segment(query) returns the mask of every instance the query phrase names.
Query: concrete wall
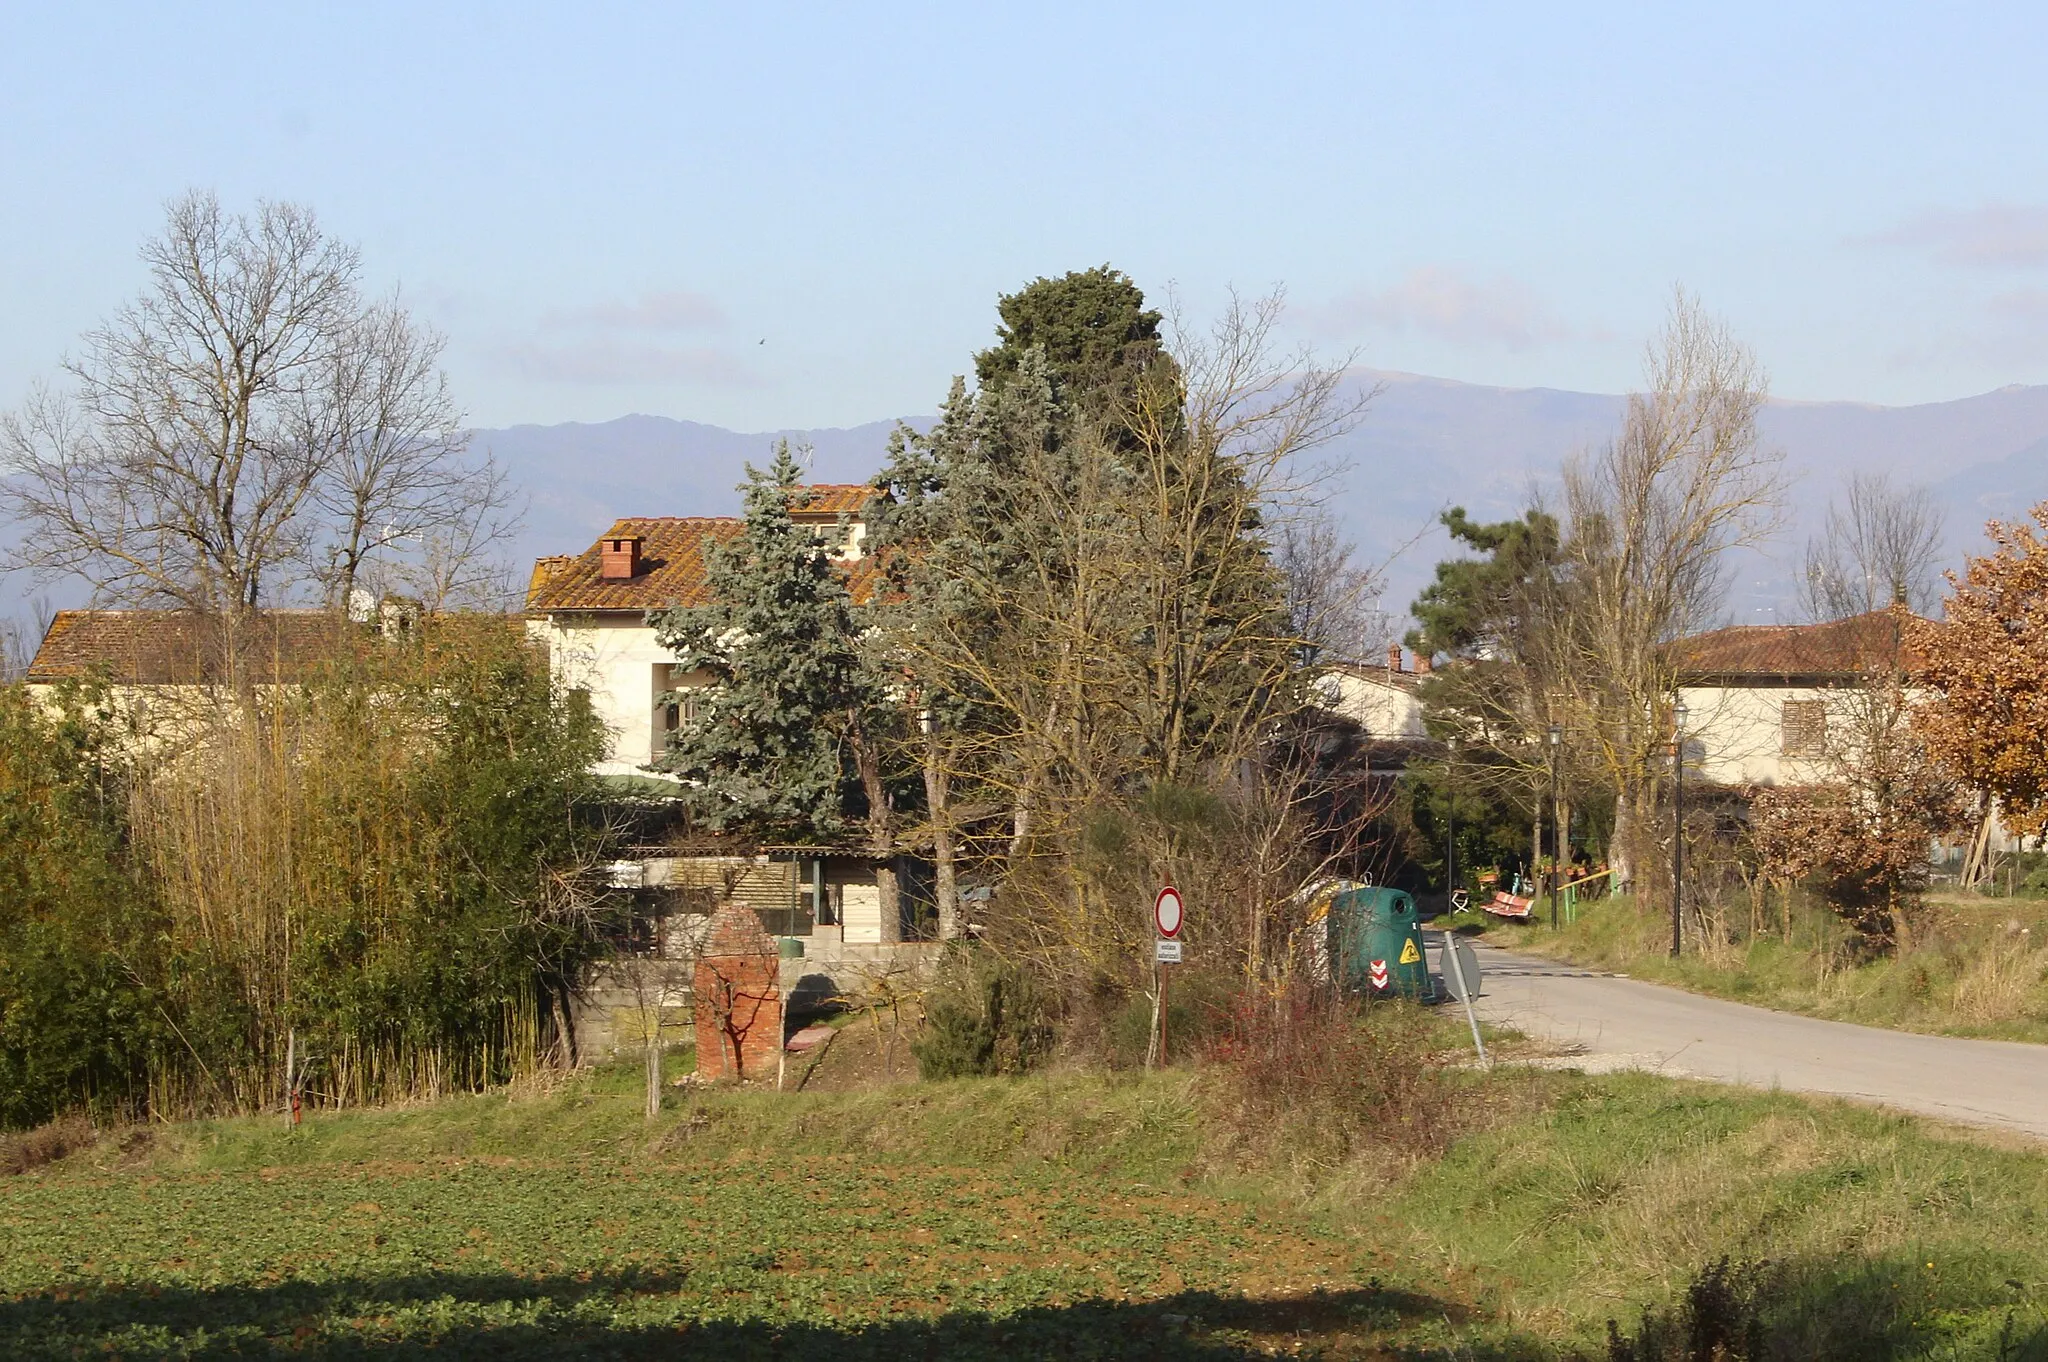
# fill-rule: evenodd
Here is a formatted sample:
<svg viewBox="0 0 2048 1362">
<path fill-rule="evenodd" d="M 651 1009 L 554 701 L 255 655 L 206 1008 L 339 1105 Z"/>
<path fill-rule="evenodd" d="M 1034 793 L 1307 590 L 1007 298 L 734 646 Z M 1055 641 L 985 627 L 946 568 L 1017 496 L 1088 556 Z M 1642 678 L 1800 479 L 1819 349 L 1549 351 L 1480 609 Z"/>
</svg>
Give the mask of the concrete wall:
<svg viewBox="0 0 2048 1362">
<path fill-rule="evenodd" d="M 586 1065 L 641 1050 L 649 1025 L 658 1025 L 663 1046 L 680 1046 L 692 1039 L 694 954 L 662 961 L 618 961 L 595 968 L 578 993 L 572 1012 L 579 1060 Z M 836 999 L 853 1000 L 922 988 L 945 949 L 938 943 L 905 943 L 889 946 L 846 944 L 829 937 L 804 940 L 805 956 L 778 960 L 780 984 L 793 1018 L 806 1016 Z"/>
</svg>

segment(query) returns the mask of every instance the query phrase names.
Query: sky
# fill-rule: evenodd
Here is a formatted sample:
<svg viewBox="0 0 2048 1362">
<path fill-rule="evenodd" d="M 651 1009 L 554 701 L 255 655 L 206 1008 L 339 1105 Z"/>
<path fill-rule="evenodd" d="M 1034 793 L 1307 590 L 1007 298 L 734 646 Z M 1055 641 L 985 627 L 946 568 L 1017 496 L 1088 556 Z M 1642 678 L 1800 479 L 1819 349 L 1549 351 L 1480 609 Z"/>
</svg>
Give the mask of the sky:
<svg viewBox="0 0 2048 1362">
<path fill-rule="evenodd" d="M 145 282 L 136 254 L 174 196 L 203 187 L 239 209 L 266 198 L 299 201 L 363 252 L 365 278 L 447 333 L 453 386 L 475 425 L 594 420 L 640 411 L 752 430 L 845 425 L 931 410 L 993 333 L 995 298 L 1037 276 L 1111 262 L 1198 326 L 1237 291 L 1287 290 L 1287 339 L 1366 366 L 1503 385 L 1625 391 L 1676 285 L 1693 291 L 1759 354 L 1779 396 L 1907 405 L 2048 379 L 2048 6 L 1984 4 L 818 5 L 52 5 L 0 0 L 0 406 L 10 406 Z"/>
</svg>

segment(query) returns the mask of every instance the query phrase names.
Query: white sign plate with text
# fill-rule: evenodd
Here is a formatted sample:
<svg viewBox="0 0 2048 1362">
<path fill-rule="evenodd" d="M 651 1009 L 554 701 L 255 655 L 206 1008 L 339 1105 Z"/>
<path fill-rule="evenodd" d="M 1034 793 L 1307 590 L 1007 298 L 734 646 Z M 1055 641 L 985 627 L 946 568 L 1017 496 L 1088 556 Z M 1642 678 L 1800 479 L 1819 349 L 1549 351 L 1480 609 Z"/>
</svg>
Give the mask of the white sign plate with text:
<svg viewBox="0 0 2048 1362">
<path fill-rule="evenodd" d="M 1175 964 L 1182 963 L 1182 944 L 1179 940 L 1165 939 L 1156 939 L 1155 944 L 1155 963 L 1165 964 L 1170 963 Z"/>
</svg>

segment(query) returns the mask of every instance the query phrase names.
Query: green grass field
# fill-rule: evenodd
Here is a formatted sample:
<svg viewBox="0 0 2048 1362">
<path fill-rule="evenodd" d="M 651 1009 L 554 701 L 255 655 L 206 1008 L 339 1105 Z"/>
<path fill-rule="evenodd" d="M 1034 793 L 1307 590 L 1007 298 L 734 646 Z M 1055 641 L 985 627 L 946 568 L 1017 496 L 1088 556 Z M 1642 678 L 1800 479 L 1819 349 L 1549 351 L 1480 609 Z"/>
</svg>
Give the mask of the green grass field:
<svg viewBox="0 0 2048 1362">
<path fill-rule="evenodd" d="M 907 1086 L 850 1094 L 709 1093 L 643 1124 L 631 1072 L 578 1078 L 556 1092 L 462 1098 L 409 1109 L 321 1116 L 292 1133 L 276 1121 L 233 1120 L 164 1129 L 150 1144 L 110 1139 L 54 1165 L 0 1181 L 0 1357 L 1232 1357 L 1265 1356 L 1521 1358 L 1604 1355 L 1604 1322 L 1666 1305 L 1721 1256 L 1773 1264 L 1761 1313 L 1796 1356 L 2048 1358 L 2048 1159 L 1874 1112 L 1651 1079 L 1509 1072 L 1454 1081 L 1498 1087 L 1497 1117 L 1432 1161 L 1379 1152 L 1329 1166 L 1285 1141 L 1258 1146 L 1222 1127 L 1211 1078 L 1186 1072 L 1123 1080 L 1083 1074 Z"/>
<path fill-rule="evenodd" d="M 1505 948 L 1533 951 L 1737 1001 L 1831 1019 L 1928 1033 L 2048 1043 L 2048 900 L 2027 897 L 1988 899 L 1958 895 L 1929 901 L 1924 934 L 1904 953 L 1872 956 L 1855 951 L 1845 930 L 1816 909 L 1801 910 L 1787 927 L 1774 912 L 1764 919 L 1765 934 L 1749 939 L 1746 922 L 1733 922 L 1723 941 L 1691 941 L 1680 959 L 1669 958 L 1669 919 L 1638 912 L 1628 898 L 1582 904 L 1577 920 L 1552 933 L 1545 904 L 1528 924 L 1459 918 L 1461 930 L 1478 930 Z"/>
</svg>

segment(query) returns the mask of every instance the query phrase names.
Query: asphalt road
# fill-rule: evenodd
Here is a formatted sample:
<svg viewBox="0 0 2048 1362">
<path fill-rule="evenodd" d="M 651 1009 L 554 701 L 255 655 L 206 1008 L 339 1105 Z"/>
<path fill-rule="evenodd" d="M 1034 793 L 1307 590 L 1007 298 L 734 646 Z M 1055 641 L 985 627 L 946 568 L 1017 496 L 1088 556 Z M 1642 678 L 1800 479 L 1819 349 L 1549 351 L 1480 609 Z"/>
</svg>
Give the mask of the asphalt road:
<svg viewBox="0 0 2048 1362">
<path fill-rule="evenodd" d="M 1477 1007 L 1482 1019 L 1566 1046 L 1588 1070 L 1635 1068 L 1671 1075 L 1842 1097 L 1973 1125 L 2003 1128 L 2048 1140 L 2048 1045 L 1927 1036 L 1840 1023 L 1756 1008 L 1508 952 L 1474 941 L 1483 976 Z M 1439 963 L 1441 935 L 1426 933 L 1432 965 Z"/>
</svg>

